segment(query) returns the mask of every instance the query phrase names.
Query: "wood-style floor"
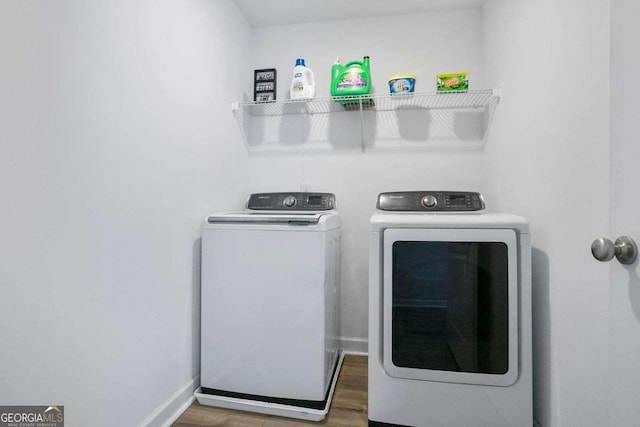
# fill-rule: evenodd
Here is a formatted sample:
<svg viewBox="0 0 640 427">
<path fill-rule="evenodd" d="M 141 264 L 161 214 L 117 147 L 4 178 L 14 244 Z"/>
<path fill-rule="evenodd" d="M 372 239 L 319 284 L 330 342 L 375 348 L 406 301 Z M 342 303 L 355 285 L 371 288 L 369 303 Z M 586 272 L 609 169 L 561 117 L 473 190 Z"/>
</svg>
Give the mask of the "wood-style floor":
<svg viewBox="0 0 640 427">
<path fill-rule="evenodd" d="M 323 422 L 312 422 L 259 414 L 217 408 L 201 405 L 196 401 L 176 420 L 172 427 L 201 427 L 205 426 L 238 427 L 275 427 L 314 426 L 343 426 L 355 427 L 368 425 L 367 412 L 367 358 L 363 356 L 346 355 L 342 367 L 328 416 Z"/>
</svg>

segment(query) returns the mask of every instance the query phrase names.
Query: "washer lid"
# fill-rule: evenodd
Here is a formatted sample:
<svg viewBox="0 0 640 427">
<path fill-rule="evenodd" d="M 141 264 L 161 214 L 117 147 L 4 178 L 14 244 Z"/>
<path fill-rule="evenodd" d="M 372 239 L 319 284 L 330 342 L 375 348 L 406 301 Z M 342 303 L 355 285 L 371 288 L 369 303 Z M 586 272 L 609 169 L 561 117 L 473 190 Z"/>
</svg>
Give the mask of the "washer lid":
<svg viewBox="0 0 640 427">
<path fill-rule="evenodd" d="M 267 213 L 261 212 L 239 212 L 235 213 L 224 213 L 211 215 L 207 217 L 207 224 L 266 224 L 289 225 L 314 225 L 319 223 L 320 219 L 324 214 L 318 213 L 309 213 L 271 212 Z"/>
</svg>

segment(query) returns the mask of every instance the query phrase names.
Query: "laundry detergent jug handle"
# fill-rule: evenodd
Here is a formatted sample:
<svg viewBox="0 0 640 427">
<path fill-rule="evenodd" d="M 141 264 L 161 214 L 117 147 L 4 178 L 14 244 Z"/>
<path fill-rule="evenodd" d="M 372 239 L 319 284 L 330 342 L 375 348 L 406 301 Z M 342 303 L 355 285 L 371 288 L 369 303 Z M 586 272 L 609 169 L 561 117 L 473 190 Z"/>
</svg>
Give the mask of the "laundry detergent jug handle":
<svg viewBox="0 0 640 427">
<path fill-rule="evenodd" d="M 368 67 L 369 65 L 369 56 L 365 56 L 363 59 L 363 61 L 356 61 L 358 60 L 351 61 L 345 64 L 344 65 L 345 68 L 348 68 L 355 65 L 355 66 Z"/>
<path fill-rule="evenodd" d="M 315 86 L 315 82 L 313 70 L 307 69 L 306 72 L 308 81 L 311 86 Z"/>
<path fill-rule="evenodd" d="M 339 63 L 334 63 L 336 64 L 333 64 L 331 69 L 332 73 L 332 80 L 333 80 L 337 79 L 340 74 L 344 69 L 344 65 L 343 65 Z"/>
</svg>

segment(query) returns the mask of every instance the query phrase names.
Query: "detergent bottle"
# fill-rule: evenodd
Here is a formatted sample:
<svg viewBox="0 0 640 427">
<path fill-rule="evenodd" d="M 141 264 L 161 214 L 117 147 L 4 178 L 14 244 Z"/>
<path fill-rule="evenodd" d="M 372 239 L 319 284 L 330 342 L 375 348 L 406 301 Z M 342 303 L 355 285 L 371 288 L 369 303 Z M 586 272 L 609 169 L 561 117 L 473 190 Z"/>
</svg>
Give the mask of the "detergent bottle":
<svg viewBox="0 0 640 427">
<path fill-rule="evenodd" d="M 297 58 L 295 67 L 294 67 L 292 80 L 290 88 L 290 99 L 313 99 L 315 96 L 315 82 L 313 72 L 305 66 L 305 61 L 301 58 Z"/>
<path fill-rule="evenodd" d="M 353 61 L 342 65 L 338 59 L 332 66 L 331 86 L 330 91 L 332 96 L 342 96 L 365 95 L 371 93 L 371 77 L 370 72 L 369 57 L 365 56 L 362 62 L 358 61 Z"/>
</svg>

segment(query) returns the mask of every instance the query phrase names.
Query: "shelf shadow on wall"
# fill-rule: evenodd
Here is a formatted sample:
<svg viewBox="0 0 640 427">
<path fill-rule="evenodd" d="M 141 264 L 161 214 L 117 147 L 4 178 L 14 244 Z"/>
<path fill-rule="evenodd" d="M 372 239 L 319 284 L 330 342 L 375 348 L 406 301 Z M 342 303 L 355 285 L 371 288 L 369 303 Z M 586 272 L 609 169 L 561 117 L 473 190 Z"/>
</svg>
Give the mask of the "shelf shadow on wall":
<svg viewBox="0 0 640 427">
<path fill-rule="evenodd" d="M 367 111 L 363 113 L 364 119 L 368 124 L 363 128 L 359 111 L 346 111 L 338 113 L 317 113 L 254 117 L 243 122 L 243 130 L 247 138 L 248 149 L 254 153 L 271 154 L 286 153 L 292 154 L 299 153 L 328 152 L 361 150 L 366 140 L 373 141 L 376 120 L 373 112 Z"/>
<path fill-rule="evenodd" d="M 344 112 L 325 115 L 327 120 L 328 130 L 326 136 L 327 141 L 333 149 L 342 151 L 351 150 L 362 150 L 374 142 L 377 119 L 375 111 L 366 110 L 362 112 L 357 111 L 344 111 Z"/>
<path fill-rule="evenodd" d="M 413 106 L 400 106 L 392 110 L 381 111 L 377 112 L 378 120 L 375 134 L 367 148 L 386 150 L 392 149 L 415 150 L 482 150 L 487 125 L 487 115 L 485 111 L 473 110 L 434 109 Z"/>
<path fill-rule="evenodd" d="M 408 107 L 399 107 L 394 110 L 398 133 L 399 138 L 409 141 L 427 141 L 429 138 L 432 119 L 431 115 L 428 109 L 424 108 Z"/>
<path fill-rule="evenodd" d="M 256 104 L 254 109 L 251 105 L 247 108 L 240 108 L 234 112 L 242 133 L 243 138 L 248 149 L 251 153 L 290 152 L 302 147 L 302 143 L 308 139 L 309 135 L 312 112 L 305 109 L 305 103 L 265 103 L 263 104 Z M 252 104 L 245 93 L 243 97 L 243 104 Z"/>
<path fill-rule="evenodd" d="M 308 139 L 311 119 L 309 115 L 304 114 L 294 115 L 260 116 L 244 122 L 245 135 L 247 135 L 247 143 L 250 148 L 259 148 L 267 146 L 278 146 L 285 149 L 299 146 Z"/>
<path fill-rule="evenodd" d="M 453 130 L 458 140 L 462 141 L 483 140 L 484 138 L 487 126 L 487 115 L 482 111 L 477 111 L 458 111 L 453 114 Z"/>
<path fill-rule="evenodd" d="M 381 110 L 367 109 L 342 110 L 340 104 L 331 104 L 331 109 L 318 109 L 314 103 L 292 103 L 273 104 L 273 109 L 263 104 L 258 108 L 241 108 L 234 113 L 238 119 L 248 149 L 252 154 L 334 152 L 380 150 L 428 150 L 482 151 L 491 116 L 490 106 L 483 109 L 471 108 L 432 108 L 413 105 L 397 105 L 392 108 L 381 106 Z"/>
</svg>

